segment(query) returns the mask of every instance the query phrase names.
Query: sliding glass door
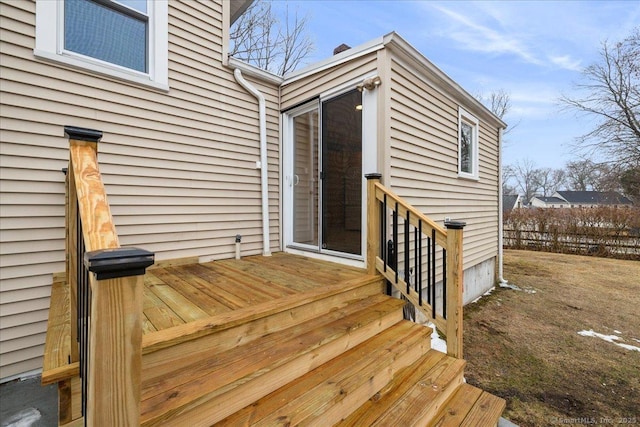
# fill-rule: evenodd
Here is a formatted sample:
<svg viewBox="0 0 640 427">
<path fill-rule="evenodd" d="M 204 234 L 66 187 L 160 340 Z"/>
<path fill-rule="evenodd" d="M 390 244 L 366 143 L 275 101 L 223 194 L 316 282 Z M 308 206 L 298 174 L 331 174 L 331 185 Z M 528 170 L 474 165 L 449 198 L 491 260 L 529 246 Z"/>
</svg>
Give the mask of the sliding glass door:
<svg viewBox="0 0 640 427">
<path fill-rule="evenodd" d="M 328 99 L 314 101 L 286 115 L 285 155 L 288 160 L 285 165 L 285 196 L 284 200 L 286 245 L 322 252 L 332 252 L 362 256 L 362 224 L 363 220 L 362 203 L 362 96 L 359 91 L 353 90 Z"/>
</svg>

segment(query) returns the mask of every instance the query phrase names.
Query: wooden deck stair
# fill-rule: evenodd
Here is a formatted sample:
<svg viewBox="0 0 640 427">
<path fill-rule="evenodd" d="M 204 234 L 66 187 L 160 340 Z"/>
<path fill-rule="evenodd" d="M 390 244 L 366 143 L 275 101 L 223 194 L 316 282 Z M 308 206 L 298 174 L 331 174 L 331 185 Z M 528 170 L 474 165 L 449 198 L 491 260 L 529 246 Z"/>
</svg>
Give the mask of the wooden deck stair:
<svg viewBox="0 0 640 427">
<path fill-rule="evenodd" d="M 59 425 L 122 426 L 301 425 L 398 426 L 465 425 L 475 426 L 496 425 L 505 401 L 463 383 L 464 364 L 462 359 L 463 221 L 446 221 L 445 229 L 381 184 L 381 174 L 367 174 L 367 270 L 282 254 L 200 264 L 196 258 L 187 264 L 169 259 L 154 265 L 154 253 L 142 249 L 121 247 L 96 159 L 101 131 L 66 126 L 71 151 L 66 181 L 66 266 L 53 285 L 42 382 L 59 384 Z M 403 320 L 403 301 L 383 295 L 386 282 L 447 335 L 448 356 L 430 349 L 431 329 Z M 398 253 L 400 218 L 404 224 L 404 274 L 400 275 Z M 393 235 L 393 250 L 385 250 L 387 230 Z M 432 293 L 424 300 L 423 263 L 427 268 L 426 289 Z M 410 280 L 413 234 L 414 286 Z M 439 304 L 436 297 L 438 282 L 443 296 Z M 437 247 L 442 249 L 441 265 L 437 262 Z"/>
<path fill-rule="evenodd" d="M 347 426 L 388 425 L 495 425 L 504 407 L 504 401 L 463 383 L 464 362 L 430 349 L 430 328 L 402 320 L 402 301 L 381 294 L 382 283 L 379 276 L 365 276 L 339 285 L 296 295 L 146 335 L 143 342 L 143 356 L 141 422 L 143 426 L 278 425 L 343 425 Z M 468 424 L 471 419 L 483 422 Z"/>
</svg>

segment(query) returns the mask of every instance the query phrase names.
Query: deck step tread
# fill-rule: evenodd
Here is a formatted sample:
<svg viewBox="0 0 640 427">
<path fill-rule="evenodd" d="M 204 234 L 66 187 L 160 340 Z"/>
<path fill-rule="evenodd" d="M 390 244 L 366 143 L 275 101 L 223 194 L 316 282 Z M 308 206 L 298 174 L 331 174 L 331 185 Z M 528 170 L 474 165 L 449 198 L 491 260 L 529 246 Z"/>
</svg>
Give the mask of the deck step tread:
<svg viewBox="0 0 640 427">
<path fill-rule="evenodd" d="M 217 354 L 215 358 L 194 361 L 194 363 L 175 372 L 168 372 L 152 381 L 143 381 L 142 394 L 142 421 L 148 425 L 161 424 L 169 418 L 176 425 L 187 420 L 191 421 L 199 414 L 191 414 L 183 418 L 176 416 L 193 410 L 203 404 L 210 402 L 206 419 L 203 423 L 217 421 L 240 409 L 384 330 L 402 319 L 402 301 L 380 295 L 375 295 L 287 329 L 267 335 L 248 344 Z"/>
<path fill-rule="evenodd" d="M 462 384 L 448 403 L 444 406 L 436 417 L 431 425 L 435 427 L 456 427 L 461 426 L 470 427 L 482 425 L 483 426 L 493 426 L 497 425 L 499 419 L 506 406 L 505 400 L 468 384 Z"/>
<path fill-rule="evenodd" d="M 286 297 L 268 301 L 240 309 L 201 319 L 182 325 L 143 335 L 143 355 L 206 335 L 217 333 L 225 329 L 229 329 L 262 318 L 266 318 L 273 315 L 314 303 L 319 300 L 339 296 L 341 300 L 347 301 L 363 294 L 362 290 L 370 288 L 368 295 L 378 294 L 382 289 L 380 276 L 364 275 L 363 276 L 334 285 L 328 286 L 304 293 L 290 295 Z M 376 290 L 379 284 L 380 289 Z"/>
<path fill-rule="evenodd" d="M 338 292 L 333 288 L 319 294 L 314 293 L 315 298 L 310 299 L 304 295 L 293 296 L 292 300 L 264 306 L 264 315 L 258 315 L 252 310 L 239 314 L 228 314 L 212 317 L 205 323 L 193 325 L 189 324 L 153 335 L 167 338 L 168 342 L 155 341 L 152 345 L 154 349 L 146 352 L 143 347 L 143 369 L 142 378 L 149 381 L 162 376 L 167 372 L 178 370 L 192 364 L 194 360 L 210 358 L 212 354 L 218 354 L 249 343 L 268 334 L 283 330 L 353 304 L 357 301 L 381 294 L 382 282 L 374 276 L 366 276 L 347 284 Z M 245 318 L 245 322 L 238 321 Z"/>
<path fill-rule="evenodd" d="M 400 425 L 404 426 L 425 425 L 429 417 L 435 415 L 455 391 L 457 387 L 463 380 L 464 361 L 447 356 L 432 349 L 412 365 L 402 370 L 378 393 L 343 420 L 335 425 L 342 426 L 377 426 Z"/>
<path fill-rule="evenodd" d="M 259 426 L 312 424 L 330 425 L 342 418 L 343 414 L 354 410 L 388 383 L 397 371 L 411 364 L 429 350 L 431 329 L 406 321 L 402 321 L 287 385 L 239 411 L 219 423 L 222 426 L 235 426 L 248 425 Z"/>
</svg>

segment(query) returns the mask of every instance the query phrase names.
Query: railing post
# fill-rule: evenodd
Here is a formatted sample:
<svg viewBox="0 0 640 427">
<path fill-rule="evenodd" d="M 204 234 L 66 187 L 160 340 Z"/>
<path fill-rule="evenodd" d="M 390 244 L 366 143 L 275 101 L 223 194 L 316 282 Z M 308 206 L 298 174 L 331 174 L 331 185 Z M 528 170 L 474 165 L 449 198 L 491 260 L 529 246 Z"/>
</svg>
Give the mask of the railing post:
<svg viewBox="0 0 640 427">
<path fill-rule="evenodd" d="M 447 269 L 446 273 L 447 277 L 446 289 L 447 297 L 446 305 L 447 317 L 446 323 L 447 349 L 448 355 L 461 359 L 463 356 L 463 229 L 467 223 L 458 221 L 446 221 L 445 225 L 447 229 L 447 239 L 446 258 Z"/>
<path fill-rule="evenodd" d="M 142 364 L 142 303 L 145 269 L 155 261 L 153 253 L 134 248 L 121 248 L 98 167 L 97 146 L 103 132 L 96 130 L 66 126 L 65 131 L 70 140 L 69 193 L 67 250 L 69 259 L 68 272 L 72 293 L 82 288 L 80 348 L 79 355 L 82 379 L 82 392 L 84 421 L 86 426 L 135 426 L 140 424 L 141 372 Z M 80 302 L 75 310 L 80 311 Z"/>
<path fill-rule="evenodd" d="M 90 274 L 91 294 L 91 310 L 87 404 L 86 426 L 136 426 L 140 424 L 141 378 L 142 356 L 142 326 L 143 290 L 145 269 L 155 261 L 152 253 L 137 248 L 118 248 L 85 253 L 84 261 L 85 267 L 94 274 Z"/>
<path fill-rule="evenodd" d="M 365 174 L 367 181 L 367 273 L 371 275 L 376 275 L 376 257 L 381 254 L 380 239 L 380 221 L 379 204 L 377 201 L 375 193 L 375 184 L 380 182 L 381 174 L 377 173 Z"/>
</svg>

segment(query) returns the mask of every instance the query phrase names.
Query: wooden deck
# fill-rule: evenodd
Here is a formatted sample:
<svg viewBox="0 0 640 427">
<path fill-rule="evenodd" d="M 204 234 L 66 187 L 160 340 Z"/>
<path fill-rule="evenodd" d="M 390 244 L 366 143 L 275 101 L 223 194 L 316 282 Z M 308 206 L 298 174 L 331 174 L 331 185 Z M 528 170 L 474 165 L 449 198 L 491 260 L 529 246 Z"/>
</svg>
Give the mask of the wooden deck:
<svg viewBox="0 0 640 427">
<path fill-rule="evenodd" d="M 463 385 L 464 361 L 429 349 L 431 329 L 402 320 L 402 301 L 383 295 L 384 278 L 367 274 L 365 270 L 278 252 L 271 257 L 256 256 L 198 264 L 197 260 L 161 261 L 146 271 L 144 292 L 140 423 L 145 426 L 218 425 L 276 425 L 292 420 L 323 425 L 413 425 L 494 425 L 504 408 L 504 401 L 472 387 Z M 42 383 L 58 382 L 60 401 L 60 425 L 79 425 L 81 397 L 77 362 L 69 364 L 68 286 L 61 280 L 54 285 Z"/>
<path fill-rule="evenodd" d="M 282 253 L 274 253 L 271 257 L 253 256 L 245 257 L 239 260 L 229 259 L 200 264 L 196 263 L 163 266 L 162 263 L 147 270 L 145 278 L 143 330 L 145 334 L 181 325 L 201 319 L 253 306 L 273 300 L 354 279 L 366 274 L 365 270 L 310 258 Z"/>
</svg>

